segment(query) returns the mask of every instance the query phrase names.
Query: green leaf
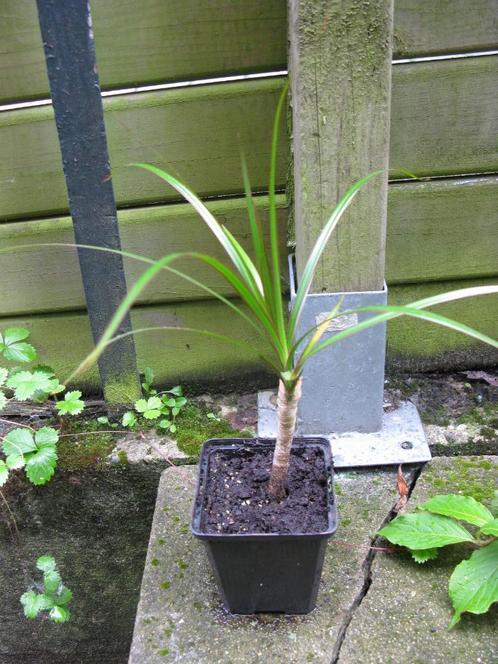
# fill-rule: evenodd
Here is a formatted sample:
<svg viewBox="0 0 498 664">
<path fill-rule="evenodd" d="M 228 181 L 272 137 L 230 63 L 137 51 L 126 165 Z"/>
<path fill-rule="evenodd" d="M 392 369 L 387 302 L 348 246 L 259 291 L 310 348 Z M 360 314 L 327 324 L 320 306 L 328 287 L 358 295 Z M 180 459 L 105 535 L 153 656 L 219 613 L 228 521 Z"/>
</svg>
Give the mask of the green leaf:
<svg viewBox="0 0 498 664">
<path fill-rule="evenodd" d="M 25 400 L 29 399 L 34 395 L 36 391 L 49 392 L 53 384 L 51 379 L 45 372 L 39 371 L 32 372 L 28 371 L 20 371 L 12 375 L 11 374 L 6 383 L 9 388 L 13 389 L 16 399 L 21 400 Z"/>
<path fill-rule="evenodd" d="M 109 424 L 109 418 L 106 416 L 101 416 L 97 418 L 97 422 L 100 424 L 105 425 Z"/>
<path fill-rule="evenodd" d="M 0 335 L 0 352 L 2 352 L 5 358 L 12 361 L 30 362 L 36 359 L 36 352 L 33 346 L 23 341 L 25 339 L 29 336 L 30 332 L 23 328 L 8 328 L 3 335 Z"/>
<path fill-rule="evenodd" d="M 163 419 L 159 421 L 157 426 L 161 428 L 168 429 L 171 425 L 171 421 L 167 419 Z"/>
<path fill-rule="evenodd" d="M 177 407 L 173 407 L 171 412 L 173 417 L 175 417 L 179 414 L 180 410 L 181 409 Z"/>
<path fill-rule="evenodd" d="M 494 518 L 483 526 L 480 530 L 481 533 L 487 535 L 491 535 L 497 537 L 498 537 L 498 518 Z"/>
<path fill-rule="evenodd" d="M 140 399 L 135 402 L 134 406 L 136 411 L 140 413 L 144 413 L 147 408 L 147 401 L 144 399 Z"/>
<path fill-rule="evenodd" d="M 54 444 L 47 443 L 39 447 L 37 451 L 30 454 L 26 464 L 26 475 L 31 482 L 36 485 L 41 485 L 46 483 L 54 475 L 57 459 L 57 453 Z"/>
<path fill-rule="evenodd" d="M 73 596 L 72 592 L 69 588 L 65 587 L 63 587 L 59 592 L 58 596 L 55 599 L 57 605 L 59 606 L 68 604 L 71 600 Z"/>
<path fill-rule="evenodd" d="M 440 549 L 434 548 L 429 549 L 419 549 L 411 550 L 411 554 L 413 559 L 418 563 L 424 563 L 430 560 L 437 558 Z"/>
<path fill-rule="evenodd" d="M 169 393 L 174 395 L 175 396 L 179 396 L 180 398 L 183 394 L 183 391 L 181 386 L 176 386 L 169 390 L 168 391 Z"/>
<path fill-rule="evenodd" d="M 8 371 L 6 368 L 0 367 L 0 386 L 4 385 L 5 382 L 8 376 Z"/>
<path fill-rule="evenodd" d="M 400 515 L 378 532 L 391 542 L 413 549 L 428 549 L 441 547 L 450 544 L 465 542 L 473 542 L 474 540 L 471 534 L 459 524 L 447 517 L 422 511 L 417 513 Z"/>
<path fill-rule="evenodd" d="M 28 591 L 23 594 L 20 599 L 22 606 L 23 604 L 24 614 L 28 619 L 35 619 L 42 608 L 42 603 L 39 598 L 43 597 L 33 591 Z"/>
<path fill-rule="evenodd" d="M 154 379 L 155 376 L 153 370 L 148 367 L 144 369 L 144 375 L 145 381 L 149 386 L 153 383 Z"/>
<path fill-rule="evenodd" d="M 13 429 L 5 436 L 2 448 L 3 452 L 7 457 L 12 455 L 17 456 L 36 450 L 36 445 L 31 430 L 23 427 L 24 428 L 17 428 Z"/>
<path fill-rule="evenodd" d="M 13 454 L 6 457 L 5 464 L 9 470 L 19 469 L 25 466 L 26 461 L 23 455 L 17 455 Z"/>
<path fill-rule="evenodd" d="M 176 405 L 176 400 L 173 398 L 164 397 L 163 400 L 164 405 L 165 405 L 168 407 L 175 407 Z"/>
<path fill-rule="evenodd" d="M 9 476 L 9 472 L 8 468 L 6 464 L 3 460 L 0 460 L 0 486 L 3 486 L 7 481 Z"/>
<path fill-rule="evenodd" d="M 66 622 L 70 619 L 71 615 L 69 611 L 65 607 L 56 605 L 52 609 L 49 614 L 51 620 L 56 623 L 61 623 Z"/>
<path fill-rule="evenodd" d="M 483 505 L 472 497 L 455 494 L 447 494 L 445 495 L 436 495 L 421 505 L 419 509 L 426 510 L 430 512 L 447 516 L 473 524 L 481 527 L 493 518 L 491 512 Z"/>
<path fill-rule="evenodd" d="M 498 518 L 498 490 L 495 490 L 493 496 L 491 503 L 491 511 L 494 517 Z"/>
<path fill-rule="evenodd" d="M 55 569 L 45 571 L 43 576 L 45 593 L 52 595 L 57 592 L 61 583 L 61 577 L 59 572 Z"/>
<path fill-rule="evenodd" d="M 130 411 L 128 411 L 123 414 L 122 421 L 122 426 L 127 427 L 131 427 L 135 425 L 137 421 L 137 419 L 134 413 Z"/>
<path fill-rule="evenodd" d="M 485 613 L 493 603 L 498 601 L 498 540 L 486 546 L 473 552 L 470 558 L 457 565 L 450 578 L 449 585 L 449 593 L 455 611 L 450 624 L 450 630 L 459 621 L 462 613 L 467 612 L 478 614 Z"/>
<path fill-rule="evenodd" d="M 50 427 L 42 427 L 36 432 L 35 436 L 35 440 L 38 447 L 48 445 L 54 445 L 58 442 L 59 438 L 59 434 L 54 428 Z"/>
<path fill-rule="evenodd" d="M 56 403 L 56 408 L 61 415 L 66 414 L 76 415 L 82 412 L 85 406 L 84 401 L 80 397 L 82 396 L 81 391 L 76 390 L 65 393 L 64 401 L 60 401 Z"/>
<path fill-rule="evenodd" d="M 45 555 L 38 558 L 36 562 L 36 566 L 39 570 L 44 572 L 48 571 L 52 571 L 56 569 L 56 564 L 55 560 L 51 555 Z"/>
<path fill-rule="evenodd" d="M 152 409 L 147 409 L 143 414 L 144 419 L 154 420 L 160 417 L 162 413 L 161 412 L 160 410 Z"/>
<path fill-rule="evenodd" d="M 176 433 L 177 429 L 177 427 L 174 423 L 170 425 L 169 431 L 172 433 Z"/>
</svg>

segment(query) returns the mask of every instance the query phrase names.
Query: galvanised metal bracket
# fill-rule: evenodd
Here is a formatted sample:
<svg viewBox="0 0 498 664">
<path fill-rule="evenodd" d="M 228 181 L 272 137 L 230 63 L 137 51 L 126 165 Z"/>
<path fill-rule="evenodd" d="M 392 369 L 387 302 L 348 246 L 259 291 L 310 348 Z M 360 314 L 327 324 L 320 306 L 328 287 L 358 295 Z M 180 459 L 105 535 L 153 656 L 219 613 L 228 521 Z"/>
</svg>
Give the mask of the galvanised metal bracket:
<svg viewBox="0 0 498 664">
<path fill-rule="evenodd" d="M 297 434 L 302 435 L 326 435 L 331 439 L 335 465 L 339 467 L 362 466 L 424 462 L 430 460 L 431 456 L 422 425 L 415 406 L 406 401 L 394 410 L 385 411 L 383 401 L 386 334 L 386 325 L 382 324 L 366 329 L 317 354 L 307 363 L 303 375 L 303 393 L 298 410 Z M 324 319 L 342 298 L 339 313 L 364 306 L 387 304 L 387 287 L 380 291 L 308 294 L 297 332 L 297 338 Z M 259 393 L 258 412 L 258 436 L 273 437 L 276 432 L 276 400 L 272 391 Z M 369 312 L 352 314 L 347 313 L 334 319 L 325 334 L 324 338 L 376 314 Z M 295 297 L 296 281 L 292 257 L 290 261 L 291 307 Z"/>
</svg>

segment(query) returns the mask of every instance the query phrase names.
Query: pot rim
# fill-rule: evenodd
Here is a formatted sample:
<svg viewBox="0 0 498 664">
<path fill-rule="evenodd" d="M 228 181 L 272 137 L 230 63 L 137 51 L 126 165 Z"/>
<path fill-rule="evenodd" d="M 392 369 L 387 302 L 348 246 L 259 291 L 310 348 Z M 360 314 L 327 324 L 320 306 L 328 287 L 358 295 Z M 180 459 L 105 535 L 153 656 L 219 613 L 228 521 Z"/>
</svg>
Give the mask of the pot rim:
<svg viewBox="0 0 498 664">
<path fill-rule="evenodd" d="M 293 438 L 293 445 L 302 446 L 317 446 L 322 448 L 329 479 L 327 488 L 328 494 L 328 527 L 320 532 L 292 533 L 236 533 L 230 534 L 224 533 L 208 533 L 202 528 L 201 521 L 209 456 L 214 450 L 224 449 L 235 450 L 247 447 L 266 447 L 275 444 L 275 438 L 239 438 L 209 439 L 203 445 L 199 462 L 199 472 L 191 522 L 191 533 L 200 540 L 221 541 L 252 541 L 314 539 L 327 539 L 336 531 L 338 523 L 336 503 L 334 489 L 334 472 L 330 441 L 324 437 L 315 436 L 297 437 Z"/>
</svg>

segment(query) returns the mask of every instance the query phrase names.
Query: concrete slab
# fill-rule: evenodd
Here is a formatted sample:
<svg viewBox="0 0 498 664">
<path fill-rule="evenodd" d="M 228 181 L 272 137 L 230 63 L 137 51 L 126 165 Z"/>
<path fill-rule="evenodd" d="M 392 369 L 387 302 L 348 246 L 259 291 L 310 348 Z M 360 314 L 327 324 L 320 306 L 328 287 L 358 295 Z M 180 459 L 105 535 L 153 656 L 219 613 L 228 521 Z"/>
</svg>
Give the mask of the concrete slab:
<svg viewBox="0 0 498 664">
<path fill-rule="evenodd" d="M 203 546 L 190 535 L 189 526 L 196 472 L 193 468 L 184 466 L 167 469 L 163 474 L 160 483 L 129 663 L 134 664 L 176 663 L 181 664 L 302 664 L 309 662 L 316 664 L 330 664 L 334 656 L 334 643 L 340 643 L 352 611 L 364 593 L 372 552 L 369 547 L 372 537 L 387 517 L 396 500 L 395 470 L 342 472 L 338 477 L 337 486 L 340 527 L 328 546 L 317 609 L 307 616 L 289 616 L 262 614 L 255 616 L 229 616 L 222 608 Z"/>
<path fill-rule="evenodd" d="M 411 664 L 495 664 L 498 660 L 498 606 L 494 605 L 488 614 L 480 616 L 465 614 L 460 624 L 451 631 L 446 630 L 453 610 L 447 592 L 448 580 L 453 568 L 462 558 L 470 555 L 469 549 L 462 547 L 447 547 L 439 558 L 422 565 L 415 563 L 409 555 L 377 555 L 371 569 L 371 587 L 356 611 L 346 632 L 338 660 L 339 664 L 398 664 L 404 662 Z M 488 500 L 498 485 L 498 456 L 480 457 L 436 458 L 429 464 L 419 478 L 409 503 L 410 510 L 433 495 L 439 493 L 467 493 L 479 499 Z"/>
</svg>

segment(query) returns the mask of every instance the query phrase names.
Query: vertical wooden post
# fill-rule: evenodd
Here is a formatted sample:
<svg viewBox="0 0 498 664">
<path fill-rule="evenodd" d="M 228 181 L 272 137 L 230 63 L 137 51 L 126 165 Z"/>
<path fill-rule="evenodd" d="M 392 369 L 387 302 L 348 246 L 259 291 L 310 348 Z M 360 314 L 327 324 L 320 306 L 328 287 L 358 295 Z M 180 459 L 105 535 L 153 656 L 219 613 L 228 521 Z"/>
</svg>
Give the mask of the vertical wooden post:
<svg viewBox="0 0 498 664">
<path fill-rule="evenodd" d="M 80 244 L 96 245 L 113 249 L 121 249 L 103 116 L 103 110 L 96 61 L 90 11 L 87 0 L 37 0 L 39 18 L 69 200 L 76 242 Z M 78 254 L 93 337 L 97 342 L 126 292 L 126 285 L 122 257 L 116 254 L 79 249 Z M 123 403 L 136 399 L 140 394 L 140 384 L 137 370 L 133 337 L 129 336 L 109 346 L 99 361 L 100 376 L 106 400 L 111 403 Z M 118 333 L 131 331 L 131 321 L 127 315 Z"/>
<path fill-rule="evenodd" d="M 318 268 L 313 288 L 313 292 L 341 292 L 378 290 L 383 289 L 388 168 L 393 0 L 289 0 L 290 44 L 290 68 L 293 123 L 295 210 L 297 271 L 300 275 L 312 247 L 331 209 L 353 183 L 374 170 L 382 169 L 384 174 L 370 182 L 357 197 L 336 230 Z"/>
</svg>

